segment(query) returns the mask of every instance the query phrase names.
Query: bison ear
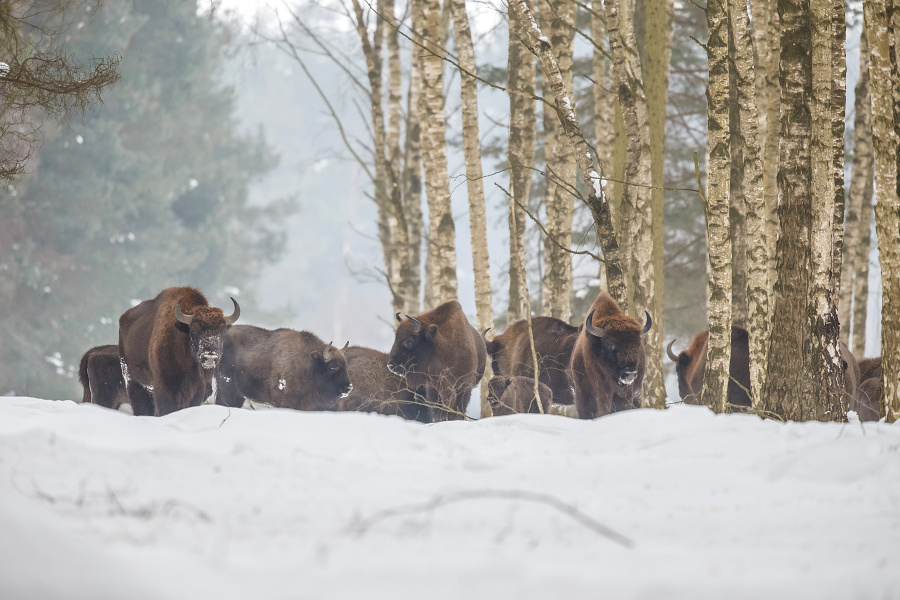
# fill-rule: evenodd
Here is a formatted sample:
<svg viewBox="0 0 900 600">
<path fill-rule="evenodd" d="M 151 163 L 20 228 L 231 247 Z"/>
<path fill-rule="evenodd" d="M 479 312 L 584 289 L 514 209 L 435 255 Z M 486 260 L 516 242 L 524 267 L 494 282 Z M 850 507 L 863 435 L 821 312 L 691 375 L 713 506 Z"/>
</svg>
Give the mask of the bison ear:
<svg viewBox="0 0 900 600">
<path fill-rule="evenodd" d="M 691 358 L 688 353 L 683 351 L 678 355 L 677 366 L 679 368 L 685 368 L 691 363 Z"/>
<path fill-rule="evenodd" d="M 427 327 L 426 333 L 426 337 L 429 339 L 433 339 L 435 336 L 438 330 L 438 325 L 436 324 L 432 324 Z"/>
</svg>

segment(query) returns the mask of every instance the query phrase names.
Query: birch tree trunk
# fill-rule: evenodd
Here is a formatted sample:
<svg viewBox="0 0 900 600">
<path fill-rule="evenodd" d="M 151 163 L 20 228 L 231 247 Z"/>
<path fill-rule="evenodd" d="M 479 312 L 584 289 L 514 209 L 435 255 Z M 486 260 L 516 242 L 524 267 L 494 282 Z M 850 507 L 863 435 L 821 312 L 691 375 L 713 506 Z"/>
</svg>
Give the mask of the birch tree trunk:
<svg viewBox="0 0 900 600">
<path fill-rule="evenodd" d="M 865 335 L 865 303 L 867 299 L 863 297 L 861 326 L 857 324 L 856 316 L 860 307 L 860 293 L 867 297 L 867 289 L 869 250 L 869 234 L 873 180 L 873 158 L 871 120 L 871 98 L 869 92 L 868 44 L 866 37 L 866 27 L 864 22 L 860 37 L 860 53 L 859 76 L 855 89 L 855 107 L 851 179 L 847 209 L 839 301 L 839 320 L 842 326 L 841 336 L 855 356 L 863 356 Z M 857 290 L 858 275 L 865 271 L 865 288 Z"/>
<path fill-rule="evenodd" d="M 511 5 L 516 14 L 521 29 L 520 34 L 528 49 L 540 59 L 545 81 L 545 90 L 549 90 L 556 104 L 556 109 L 563 127 L 564 134 L 573 148 L 576 161 L 588 193 L 586 201 L 594 219 L 599 242 L 607 265 L 609 292 L 621 307 L 626 311 L 625 279 L 618 245 L 610 214 L 609 204 L 603 189 L 604 180 L 602 166 L 594 163 L 595 155 L 583 136 L 575 112 L 576 108 L 570 91 L 565 88 L 562 76 L 549 42 L 538 26 L 525 0 L 515 0 Z"/>
<path fill-rule="evenodd" d="M 843 198 L 839 218 L 836 213 L 835 136 L 833 121 L 833 88 L 840 76 L 836 68 L 833 47 L 834 41 L 833 0 L 809 0 L 812 25 L 811 58 L 812 74 L 812 94 L 809 99 L 812 125 L 810 159 L 811 177 L 811 198 L 810 231 L 810 284 L 807 303 L 807 319 L 810 329 L 803 373 L 806 377 L 805 388 L 801 399 L 804 417 L 825 420 L 843 419 L 850 404 L 845 394 L 836 299 L 836 280 L 839 274 L 835 266 L 839 252 L 839 244 L 835 234 L 836 221 L 843 227 Z"/>
<path fill-rule="evenodd" d="M 441 40 L 441 10 L 437 0 L 413 0 L 413 25 L 426 49 L 422 51 L 420 62 L 422 69 L 421 103 L 422 149 L 429 217 L 429 254 L 432 258 L 431 286 L 434 306 L 457 299 L 455 229 L 451 209 L 446 150 L 443 84 L 443 67 L 442 52 L 436 43 Z"/>
<path fill-rule="evenodd" d="M 613 87 L 610 78 L 610 64 L 607 59 L 608 49 L 604 53 L 603 48 L 608 37 L 602 2 L 594 0 L 591 7 L 591 36 L 595 46 L 592 58 L 592 74 L 594 81 L 592 88 L 594 107 L 594 122 L 595 144 L 598 162 L 607 169 L 613 168 L 613 152 L 615 141 L 613 95 L 607 91 Z M 598 267 L 598 278 L 601 282 L 600 289 L 606 289 L 606 267 L 602 262 Z"/>
<path fill-rule="evenodd" d="M 420 116 L 421 62 L 417 57 L 419 53 L 414 47 L 412 54 L 407 101 L 407 115 L 404 150 L 403 189 L 403 205 L 407 220 L 407 242 L 408 262 L 410 270 L 409 276 L 406 280 L 407 287 L 404 297 L 408 304 L 404 308 L 404 314 L 417 314 L 421 313 L 420 294 L 422 288 L 421 267 L 421 254 L 423 226 L 422 203 L 422 160 L 420 148 L 421 127 Z"/>
<path fill-rule="evenodd" d="M 782 93 L 780 75 L 781 31 L 781 16 L 777 8 L 777 0 L 762 0 L 768 2 L 768 20 L 766 32 L 767 46 L 767 59 L 765 63 L 766 110 L 766 129 L 764 150 L 763 184 L 767 215 L 767 237 L 769 261 L 768 271 L 769 291 L 769 306 L 774 308 L 774 288 L 776 280 L 776 245 L 780 229 L 777 210 L 779 197 L 778 181 L 781 127 L 781 105 Z"/>
<path fill-rule="evenodd" d="M 729 2 L 729 104 L 730 149 L 730 208 L 729 215 L 732 246 L 732 323 L 746 328 L 749 309 L 747 279 L 748 275 L 746 217 L 746 201 L 744 191 L 744 177 L 745 163 L 742 128 L 748 125 L 742 121 L 742 108 L 739 98 L 737 67 L 735 63 L 739 58 L 736 54 L 734 16 L 742 8 L 734 0 Z"/>
<path fill-rule="evenodd" d="M 749 16 L 742 2 L 729 2 L 729 11 L 734 37 L 735 56 L 734 61 L 739 117 L 742 123 L 740 142 L 743 148 L 743 174 L 745 209 L 746 256 L 747 314 L 746 322 L 749 335 L 751 397 L 754 409 L 760 407 L 761 392 L 764 388 L 767 365 L 768 321 L 768 266 L 769 262 L 766 223 L 767 218 L 762 177 L 762 166 L 756 97 L 758 79 L 755 74 Z"/>
<path fill-rule="evenodd" d="M 756 95 L 755 102 L 758 114 L 758 135 L 761 140 L 765 140 L 767 131 L 767 112 L 769 91 L 767 87 L 766 76 L 769 59 L 769 36 L 768 31 L 771 14 L 768 0 L 749 0 L 750 12 L 752 16 L 752 38 L 754 62 L 754 71 Z M 764 148 L 761 147 L 760 158 L 764 160 Z M 762 172 L 761 165 L 756 169 Z"/>
<path fill-rule="evenodd" d="M 548 173 L 565 184 L 552 186 L 552 196 L 545 206 L 547 235 L 566 247 L 570 247 L 574 202 L 575 198 L 567 186 L 574 185 L 576 178 L 576 166 L 571 145 L 562 132 L 563 126 L 558 115 L 545 110 L 545 127 L 552 121 L 554 146 L 545 146 L 545 156 Z M 556 244 L 545 242 L 545 269 L 543 285 L 543 314 L 568 322 L 571 317 L 572 267 L 571 255 Z M 546 10 L 542 9 L 542 17 L 546 14 L 551 26 L 550 45 L 560 70 L 565 88 L 570 94 L 573 89 L 573 44 L 575 21 L 575 4 L 570 0 L 547 0 Z M 561 110 L 572 110 L 562 106 Z"/>
<path fill-rule="evenodd" d="M 832 302 L 837 304 L 839 300 L 843 257 L 843 246 L 845 223 L 846 194 L 844 176 L 845 117 L 846 109 L 846 20 L 844 0 L 829 0 L 831 4 L 830 13 L 832 21 L 831 58 L 832 75 L 831 80 L 831 113 L 833 162 L 832 167 L 832 175 L 834 180 L 833 253 L 834 285 L 835 291 L 832 297 Z M 849 324 L 839 321 L 839 325 L 849 328 Z"/>
<path fill-rule="evenodd" d="M 703 382 L 702 401 L 716 412 L 725 412 L 731 348 L 731 298 L 732 282 L 729 208 L 730 151 L 729 147 L 728 30 L 727 0 L 708 0 L 707 9 L 709 83 L 707 92 L 709 137 L 708 188 L 706 196 L 706 215 L 709 261 L 708 309 L 709 333 L 706 368 Z"/>
<path fill-rule="evenodd" d="M 802 420 L 807 416 L 803 396 L 805 360 L 804 340 L 807 330 L 807 292 L 809 288 L 810 234 L 810 159 L 811 119 L 809 101 L 812 93 L 811 30 L 808 0 L 781 0 L 779 5 L 782 29 L 780 61 L 781 110 L 778 185 L 779 198 L 778 211 L 781 231 L 777 243 L 777 278 L 775 286 L 774 310 L 771 329 L 767 392 L 764 396 L 764 408 L 787 419 Z"/>
<path fill-rule="evenodd" d="M 508 149 L 508 161 L 510 169 L 510 189 L 511 197 L 509 218 L 510 248 L 508 325 L 523 319 L 530 313 L 530 300 L 527 296 L 525 282 L 518 265 L 526 265 L 525 252 L 525 215 L 519 205 L 527 206 L 530 194 L 535 153 L 536 125 L 535 101 L 530 97 L 512 93 L 509 95 L 510 119 Z M 509 88 L 533 95 L 535 90 L 536 67 L 534 58 L 516 34 L 520 29 L 515 12 L 509 9 L 509 47 L 508 58 Z M 516 248 L 523 254 L 520 261 L 516 255 Z"/>
<path fill-rule="evenodd" d="M 882 317 L 881 350 L 883 370 L 882 393 L 884 414 L 888 422 L 893 422 L 900 418 L 900 361 L 900 240 L 897 233 L 900 229 L 900 208 L 898 158 L 900 134 L 900 74 L 897 62 L 897 36 L 900 32 L 900 7 L 890 5 L 891 0 L 865 0 L 864 8 L 869 48 L 869 63 L 872 100 L 872 122 L 876 195 L 875 213 L 882 278 Z"/>
</svg>

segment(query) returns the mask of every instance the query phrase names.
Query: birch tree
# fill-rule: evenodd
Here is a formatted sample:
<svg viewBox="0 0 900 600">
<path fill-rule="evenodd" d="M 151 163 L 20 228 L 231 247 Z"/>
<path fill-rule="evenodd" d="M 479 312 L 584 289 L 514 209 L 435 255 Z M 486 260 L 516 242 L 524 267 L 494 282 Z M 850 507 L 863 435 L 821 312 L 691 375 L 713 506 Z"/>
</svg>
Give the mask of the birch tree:
<svg viewBox="0 0 900 600">
<path fill-rule="evenodd" d="M 417 314 L 421 313 L 420 296 L 422 282 L 420 265 L 421 256 L 423 220 L 422 209 L 422 172 L 420 107 L 421 69 L 420 61 L 416 59 L 417 53 L 413 50 L 413 57 L 411 61 L 407 99 L 407 108 L 402 181 L 403 195 L 403 208 L 407 223 L 407 258 L 410 271 L 406 283 L 404 298 L 407 302 L 404 314 Z"/>
<path fill-rule="evenodd" d="M 526 265 L 525 254 L 525 212 L 518 206 L 527 206 L 530 195 L 532 178 L 531 167 L 535 161 L 536 118 L 535 103 L 532 97 L 535 91 L 536 66 L 534 57 L 519 38 L 517 32 L 521 30 L 515 12 L 509 8 L 508 87 L 513 90 L 520 90 L 523 94 L 509 93 L 510 119 L 508 149 L 508 161 L 510 169 L 510 189 L 511 197 L 509 217 L 510 247 L 508 322 L 510 324 L 525 318 L 530 310 L 530 300 L 525 290 L 523 275 L 519 270 L 519 265 Z M 522 253 L 521 259 L 517 258 L 517 250 Z"/>
<path fill-rule="evenodd" d="M 857 293 L 867 292 L 870 217 L 873 181 L 873 158 L 871 122 L 871 98 L 869 92 L 868 46 L 865 21 L 860 33 L 859 66 L 859 77 L 855 88 L 854 127 L 851 178 L 847 208 L 839 300 L 839 320 L 842 326 L 841 337 L 856 356 L 863 356 L 865 333 L 864 315 L 866 298 L 862 298 L 862 326 L 857 324 L 855 317 L 860 307 L 860 297 Z M 865 273 L 865 289 L 857 290 L 857 277 L 861 272 Z M 856 306 L 854 310 L 854 295 Z"/>
<path fill-rule="evenodd" d="M 421 84 L 420 113 L 422 128 L 422 151 L 429 216 L 428 250 L 431 263 L 431 284 L 433 305 L 438 305 L 457 298 L 455 227 L 451 210 L 446 150 L 443 85 L 443 67 L 442 52 L 436 41 L 441 39 L 441 12 L 438 0 L 412 0 L 413 27 L 420 37 L 420 42 L 424 48 L 419 59 L 422 72 Z"/>
<path fill-rule="evenodd" d="M 872 123 L 876 196 L 875 213 L 883 287 L 881 349 L 883 370 L 882 391 L 884 413 L 888 422 L 893 422 L 900 418 L 900 360 L 900 240 L 897 233 L 900 229 L 900 210 L 898 158 L 900 134 L 900 74 L 897 59 L 897 37 L 900 32 L 900 8 L 889 0 L 865 0 L 864 10 L 869 48 L 869 65 L 872 100 Z"/>
<path fill-rule="evenodd" d="M 781 127 L 781 108 L 782 94 L 780 74 L 781 34 L 781 15 L 777 8 L 777 0 L 762 0 L 768 3 L 766 30 L 765 37 L 767 43 L 757 47 L 767 51 L 766 55 L 759 60 L 765 67 L 766 129 L 763 151 L 763 182 L 767 216 L 767 237 L 769 261 L 768 273 L 769 285 L 769 306 L 774 307 L 774 287 L 776 280 L 776 243 L 780 230 L 777 208 L 779 199 L 778 192 L 778 181 Z"/>
</svg>

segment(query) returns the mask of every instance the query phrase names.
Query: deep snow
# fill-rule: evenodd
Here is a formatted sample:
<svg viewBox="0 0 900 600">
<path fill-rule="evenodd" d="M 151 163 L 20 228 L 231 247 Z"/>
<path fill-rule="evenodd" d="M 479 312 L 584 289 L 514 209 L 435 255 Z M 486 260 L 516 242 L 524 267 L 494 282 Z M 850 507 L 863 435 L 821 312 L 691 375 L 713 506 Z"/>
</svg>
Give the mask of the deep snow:
<svg viewBox="0 0 900 600">
<path fill-rule="evenodd" d="M 745 415 L 715 415 L 700 407 L 675 406 L 666 411 L 631 411 L 587 422 L 553 416 L 527 415 L 425 426 L 378 415 L 237 410 L 205 405 L 160 418 L 140 418 L 90 405 L 22 398 L 0 398 L 0 598 L 7 600 L 188 598 L 192 599 L 459 598 L 690 598 L 900 598 L 900 426 L 879 424 L 776 423 Z M 608 527 L 634 542 L 630 548 L 599 533 L 594 527 Z"/>
</svg>

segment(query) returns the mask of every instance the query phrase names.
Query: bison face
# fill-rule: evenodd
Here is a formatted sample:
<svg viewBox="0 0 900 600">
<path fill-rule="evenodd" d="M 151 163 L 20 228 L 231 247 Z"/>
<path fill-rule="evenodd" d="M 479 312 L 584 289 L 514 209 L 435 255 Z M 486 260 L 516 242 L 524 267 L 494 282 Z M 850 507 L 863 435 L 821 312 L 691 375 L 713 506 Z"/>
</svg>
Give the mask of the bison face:
<svg viewBox="0 0 900 600">
<path fill-rule="evenodd" d="M 193 308 L 193 312 L 189 314 L 181 313 L 181 298 L 177 303 L 175 316 L 179 323 L 186 326 L 189 334 L 191 354 L 201 367 L 206 370 L 215 369 L 222 354 L 223 341 L 222 337 L 225 331 L 239 318 L 240 308 L 237 302 L 231 297 L 234 307 L 234 311 L 232 315 L 226 317 L 221 309 L 207 306 L 198 306 Z"/>
<path fill-rule="evenodd" d="M 640 329 L 636 322 L 634 327 L 622 326 L 623 319 L 612 322 L 607 326 L 595 326 L 592 321 L 594 310 L 590 312 L 584 325 L 591 341 L 592 354 L 597 357 L 611 375 L 613 380 L 620 386 L 628 386 L 633 384 L 637 377 L 643 354 L 641 337 L 648 332 L 652 323 L 649 313 L 645 313 L 647 318 L 644 327 Z"/>
<path fill-rule="evenodd" d="M 311 355 L 316 373 L 319 375 L 320 396 L 326 399 L 330 404 L 321 408 L 333 408 L 339 398 L 344 398 L 348 396 L 353 388 L 347 369 L 346 361 L 343 352 L 348 347 L 349 341 L 342 349 L 338 349 L 329 343 L 325 348 L 323 352 L 313 351 Z"/>
<path fill-rule="evenodd" d="M 395 335 L 395 340 L 389 355 L 387 367 L 395 375 L 408 377 L 411 375 L 425 372 L 432 356 L 434 339 L 438 329 L 437 324 L 424 325 L 416 319 L 407 315 L 405 320 L 400 319 L 399 313 L 395 316 L 399 322 Z M 422 385 L 411 381 L 412 385 Z"/>
</svg>

